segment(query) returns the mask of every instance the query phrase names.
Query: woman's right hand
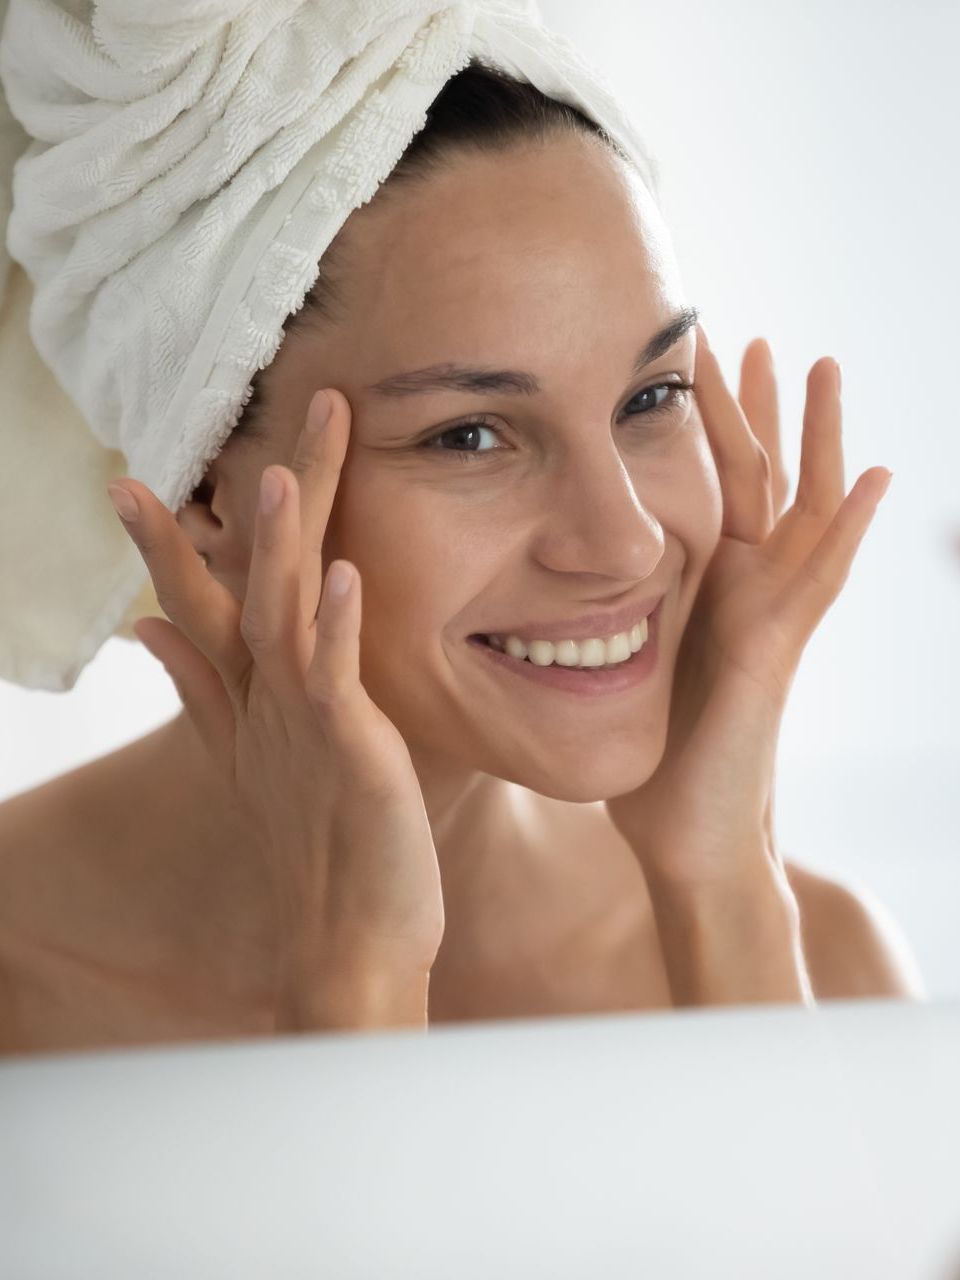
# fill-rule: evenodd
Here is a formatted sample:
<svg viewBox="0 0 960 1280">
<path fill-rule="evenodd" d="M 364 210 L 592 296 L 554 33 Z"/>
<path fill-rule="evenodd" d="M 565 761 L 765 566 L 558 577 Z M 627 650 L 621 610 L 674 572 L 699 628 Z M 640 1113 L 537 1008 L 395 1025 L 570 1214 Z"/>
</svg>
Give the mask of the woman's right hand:
<svg viewBox="0 0 960 1280">
<path fill-rule="evenodd" d="M 241 813 L 255 826 L 275 891 L 284 950 L 279 1001 L 297 1025 L 329 1014 L 333 1026 L 425 1021 L 425 1011 L 406 1019 L 388 1005 L 422 1001 L 445 926 L 437 855 L 418 779 L 402 735 L 366 693 L 358 675 L 362 585 L 355 566 L 335 560 L 324 579 L 321 549 L 349 438 L 352 409 L 341 392 L 329 389 L 313 397 L 291 466 L 271 465 L 263 473 L 245 601 L 241 602 L 209 573 L 171 511 L 142 483 L 125 477 L 122 486 L 139 503 L 140 515 L 124 524 L 147 564 L 161 608 L 171 621 L 153 617 L 137 621 L 135 634 L 166 667 L 202 742 Z M 261 499 L 271 485 L 278 486 L 280 505 L 268 513 Z M 334 579 L 341 568 L 350 576 L 346 596 L 334 595 Z M 345 1006 L 353 999 L 371 1006 L 353 1022 Z"/>
</svg>

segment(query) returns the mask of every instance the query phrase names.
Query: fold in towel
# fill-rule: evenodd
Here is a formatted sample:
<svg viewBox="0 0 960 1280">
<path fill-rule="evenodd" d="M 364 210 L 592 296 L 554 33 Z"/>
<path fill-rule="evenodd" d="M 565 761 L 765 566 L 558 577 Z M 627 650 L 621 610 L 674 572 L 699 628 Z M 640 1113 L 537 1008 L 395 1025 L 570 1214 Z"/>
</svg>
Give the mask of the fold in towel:
<svg viewBox="0 0 960 1280">
<path fill-rule="evenodd" d="M 657 168 L 605 82 L 562 37 L 545 29 L 533 0 L 97 0 L 10 0 L 0 38 L 0 213 L 7 217 L 6 252 L 0 255 L 0 411 L 4 459 L 0 474 L 0 677 L 33 688 L 67 691 L 110 634 L 132 637 L 131 621 L 159 610 L 143 561 L 118 522 L 104 489 L 123 474 L 144 482 L 174 513 L 186 502 L 225 443 L 251 395 L 251 380 L 276 356 L 288 316 L 301 308 L 325 250 L 352 211 L 370 200 L 426 120 L 426 110 L 448 80 L 476 56 L 585 111 L 628 154 L 656 198 Z"/>
</svg>

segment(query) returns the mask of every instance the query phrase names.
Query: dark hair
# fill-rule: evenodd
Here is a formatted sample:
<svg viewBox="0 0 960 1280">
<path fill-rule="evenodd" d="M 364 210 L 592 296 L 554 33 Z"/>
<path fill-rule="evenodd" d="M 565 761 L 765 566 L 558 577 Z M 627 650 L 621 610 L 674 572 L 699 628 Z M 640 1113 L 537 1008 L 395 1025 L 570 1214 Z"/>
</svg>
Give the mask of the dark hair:
<svg viewBox="0 0 960 1280">
<path fill-rule="evenodd" d="M 376 194 L 378 199 L 383 191 L 425 179 L 443 167 L 453 154 L 465 150 L 492 152 L 521 140 L 542 141 L 561 132 L 581 132 L 596 136 L 624 160 L 625 153 L 603 128 L 575 106 L 548 97 L 529 82 L 519 80 L 495 66 L 473 57 L 467 66 L 450 78 L 427 110 L 427 123 L 414 137 Z M 335 322 L 342 306 L 337 287 L 342 245 L 335 239 L 320 260 L 320 271 L 300 310 L 289 315 L 283 326 L 285 335 L 307 323 Z M 267 435 L 261 423 L 264 407 L 260 380 L 266 369 L 257 372 L 251 383 L 252 393 L 230 438 L 263 439 Z"/>
</svg>

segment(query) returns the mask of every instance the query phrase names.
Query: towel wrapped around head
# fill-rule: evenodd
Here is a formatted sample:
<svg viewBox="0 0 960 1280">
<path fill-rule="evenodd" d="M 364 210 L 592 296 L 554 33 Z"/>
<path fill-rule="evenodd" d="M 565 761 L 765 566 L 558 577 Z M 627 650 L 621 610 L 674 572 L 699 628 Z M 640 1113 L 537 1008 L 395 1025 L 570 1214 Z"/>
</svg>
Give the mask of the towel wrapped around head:
<svg viewBox="0 0 960 1280">
<path fill-rule="evenodd" d="M 545 29 L 533 0 L 13 0 L 1 4 L 0 215 L 7 224 L 6 252 L 0 248 L 0 677 L 31 688 L 68 691 L 110 634 L 126 635 L 135 618 L 159 611 L 143 560 L 119 523 L 104 489 L 122 474 L 143 481 L 175 513 L 189 499 L 250 400 L 252 378 L 277 355 L 288 316 L 300 309 L 319 272 L 320 258 L 351 212 L 371 199 L 426 120 L 427 109 L 449 79 L 475 56 L 586 112 L 629 155 L 652 193 L 658 188 L 655 165 L 603 79 L 562 37 Z"/>
</svg>

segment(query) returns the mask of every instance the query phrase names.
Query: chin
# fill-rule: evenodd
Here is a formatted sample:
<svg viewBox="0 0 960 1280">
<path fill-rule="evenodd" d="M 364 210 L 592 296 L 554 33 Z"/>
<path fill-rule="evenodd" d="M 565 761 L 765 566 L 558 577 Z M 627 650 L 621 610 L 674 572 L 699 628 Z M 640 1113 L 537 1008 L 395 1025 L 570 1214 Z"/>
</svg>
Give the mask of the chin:
<svg viewBox="0 0 960 1280">
<path fill-rule="evenodd" d="M 571 803 L 590 804 L 624 795 L 647 782 L 659 765 L 663 755 L 664 743 L 657 741 L 640 741 L 630 751 L 613 749 L 603 760 L 576 761 L 563 768 L 564 762 L 560 757 L 542 770 L 526 770 L 509 776 L 508 780 L 546 797 Z"/>
</svg>

